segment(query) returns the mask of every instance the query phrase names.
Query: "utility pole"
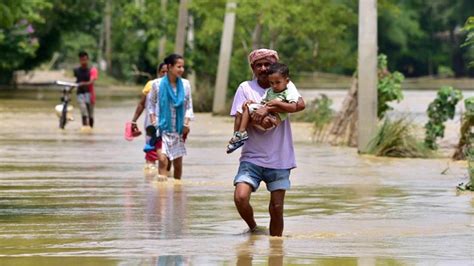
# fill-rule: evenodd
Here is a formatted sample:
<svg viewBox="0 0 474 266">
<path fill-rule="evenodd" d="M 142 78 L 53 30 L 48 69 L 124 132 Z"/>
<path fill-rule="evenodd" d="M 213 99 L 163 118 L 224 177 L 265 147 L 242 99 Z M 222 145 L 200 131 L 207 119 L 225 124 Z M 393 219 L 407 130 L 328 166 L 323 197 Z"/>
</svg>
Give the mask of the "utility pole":
<svg viewBox="0 0 474 266">
<path fill-rule="evenodd" d="M 359 153 L 366 153 L 370 141 L 372 140 L 376 133 L 378 119 L 377 116 L 377 31 L 377 0 L 359 0 L 358 51 L 358 140 L 358 149 Z"/>
<path fill-rule="evenodd" d="M 112 73 L 112 52 L 111 33 L 111 29 L 112 25 L 111 21 L 112 9 L 112 0 L 108 0 L 106 1 L 105 14 L 105 18 L 104 22 L 105 30 L 105 57 L 107 65 L 106 64 L 107 73 L 110 74 Z"/>
<path fill-rule="evenodd" d="M 194 19 L 192 15 L 188 16 L 189 21 L 188 21 L 187 40 L 187 44 L 192 53 L 194 49 Z M 191 72 L 188 72 L 187 77 L 190 83 L 192 89 L 196 91 L 197 90 L 196 85 L 196 76 L 195 74 L 196 72 L 194 68 Z"/>
<path fill-rule="evenodd" d="M 105 22 L 105 16 L 102 20 L 101 24 L 100 29 L 99 39 L 97 60 L 98 68 L 102 71 L 106 71 L 106 65 L 103 63 L 105 62 L 103 58 L 104 44 L 104 36 L 105 30 L 104 32 Z"/>
<path fill-rule="evenodd" d="M 186 33 L 186 28 L 188 20 L 187 0 L 180 0 L 179 9 L 179 13 L 178 24 L 176 32 L 175 41 L 175 53 L 184 56 L 185 43 Z"/>
<path fill-rule="evenodd" d="M 230 66 L 230 62 L 232 51 L 232 45 L 234 32 L 235 22 L 235 14 L 236 4 L 235 0 L 228 0 L 226 6 L 226 11 L 222 36 L 221 41 L 216 81 L 214 97 L 213 104 L 213 113 L 225 113 L 226 92 L 227 93 L 229 70 Z"/>
<path fill-rule="evenodd" d="M 159 41 L 158 50 L 158 62 L 162 62 L 166 55 L 165 56 L 166 50 L 166 39 L 167 41 L 166 32 L 166 16 L 167 2 L 169 1 L 165 0 L 161 0 L 161 17 L 163 29 L 163 33 L 162 36 Z"/>
</svg>

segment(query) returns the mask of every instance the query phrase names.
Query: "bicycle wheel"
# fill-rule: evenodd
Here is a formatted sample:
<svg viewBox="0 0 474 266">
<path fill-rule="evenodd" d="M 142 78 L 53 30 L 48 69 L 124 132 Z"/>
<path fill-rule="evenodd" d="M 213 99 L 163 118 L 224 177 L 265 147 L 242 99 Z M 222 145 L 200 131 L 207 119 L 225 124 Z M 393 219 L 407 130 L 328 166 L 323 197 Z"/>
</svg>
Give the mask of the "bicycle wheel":
<svg viewBox="0 0 474 266">
<path fill-rule="evenodd" d="M 64 129 L 67 121 L 67 102 L 65 102 L 64 104 L 63 102 L 63 107 L 59 121 L 59 127 L 62 129 Z"/>
</svg>

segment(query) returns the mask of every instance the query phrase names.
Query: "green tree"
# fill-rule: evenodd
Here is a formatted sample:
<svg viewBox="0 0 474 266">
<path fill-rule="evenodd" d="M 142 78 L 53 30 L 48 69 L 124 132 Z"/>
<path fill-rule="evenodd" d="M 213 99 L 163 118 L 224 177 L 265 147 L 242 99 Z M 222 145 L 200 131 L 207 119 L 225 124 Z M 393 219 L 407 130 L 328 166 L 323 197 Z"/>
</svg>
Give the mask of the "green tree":
<svg viewBox="0 0 474 266">
<path fill-rule="evenodd" d="M 17 69 L 31 69 L 43 62 L 50 59 L 54 52 L 60 51 L 62 45 L 65 41 L 64 36 L 80 36 L 82 32 L 93 37 L 94 40 L 98 40 L 98 35 L 101 18 L 101 12 L 103 4 L 103 0 L 84 0 L 80 1 L 72 0 L 29 0 L 19 1 L 7 0 L 0 3 L 0 8 L 3 12 L 0 21 L 1 26 L 0 31 L 0 49 L 2 52 L 0 55 L 0 68 L 2 74 L 1 81 L 5 82 L 11 78 L 11 73 Z M 73 53 L 77 54 L 78 50 Z"/>
<path fill-rule="evenodd" d="M 452 69 L 457 76 L 466 75 L 467 51 L 459 47 L 463 38 L 458 29 L 462 26 L 467 17 L 474 12 L 474 2 L 470 0 L 451 1 L 447 0 L 434 0 L 430 1 L 420 0 L 396 0 L 386 4 L 379 8 L 379 29 L 384 29 L 379 34 L 379 43 L 380 51 L 386 54 L 391 58 L 390 67 L 401 70 L 406 76 L 434 75 L 438 73 L 438 68 L 443 67 Z"/>
<path fill-rule="evenodd" d="M 250 0 L 240 0 L 236 11 L 237 17 L 231 66 L 229 95 L 231 95 L 240 82 L 251 77 L 251 72 L 246 59 L 249 52 L 256 47 L 264 47 L 278 50 L 281 60 L 289 65 L 292 73 L 298 73 L 302 71 L 330 70 L 336 67 L 353 69 L 355 65 L 355 53 L 351 46 L 350 42 L 345 41 L 349 37 L 347 29 L 356 23 L 356 15 L 351 9 L 337 1 L 325 0 L 303 0 L 298 2 L 287 0 L 254 1 Z M 196 19 L 196 28 L 202 29 L 196 34 L 196 46 L 199 51 L 200 55 L 193 55 L 193 61 L 200 78 L 204 76 L 210 79 L 208 83 L 213 83 L 216 71 L 217 59 L 222 28 L 222 19 L 224 15 L 225 1 L 221 0 L 217 1 L 205 0 L 203 1 L 194 1 L 191 10 Z"/>
<path fill-rule="evenodd" d="M 91 39 L 98 43 L 102 18 L 102 12 L 104 5 L 104 0 L 83 0 L 79 1 L 73 0 L 48 0 L 52 8 L 44 10 L 39 14 L 46 19 L 44 24 L 37 25 L 37 34 L 40 45 L 36 53 L 35 58 L 22 66 L 23 69 L 30 69 L 51 58 L 54 52 L 62 51 L 60 59 L 62 61 L 66 60 L 70 57 L 74 57 L 76 61 L 79 50 L 73 51 L 69 50 L 65 54 L 63 47 L 75 41 L 82 51 L 82 42 L 88 39 L 86 43 L 91 41 Z M 95 51 L 88 51 L 93 57 Z"/>
<path fill-rule="evenodd" d="M 396 71 L 392 73 L 388 69 L 388 60 L 386 55 L 380 54 L 378 57 L 378 80 L 377 91 L 378 89 L 377 97 L 378 95 L 377 104 L 378 104 L 377 113 L 379 119 L 383 118 L 387 111 L 389 111 L 393 109 L 388 103 L 395 101 L 400 102 L 403 98 L 402 87 L 402 83 L 405 77 L 400 72 Z"/>
<path fill-rule="evenodd" d="M 112 58 L 113 64 L 112 74 L 117 78 L 126 80 L 143 82 L 144 77 L 141 78 L 133 74 L 135 67 L 141 71 L 148 72 L 155 76 L 156 70 L 156 66 L 161 62 L 158 62 L 158 51 L 159 39 L 164 35 L 168 35 L 168 40 L 166 48 L 166 53 L 173 53 L 173 41 L 176 27 L 177 17 L 177 10 L 178 4 L 174 1 L 169 1 L 165 14 L 161 10 L 160 1 L 145 1 L 141 4 L 135 1 L 125 0 L 113 1 L 112 33 Z M 170 23 L 162 24 L 164 18 Z"/>
<path fill-rule="evenodd" d="M 469 67 L 474 67 L 474 16 L 470 16 L 467 20 L 464 27 L 464 31 L 468 34 L 466 34 L 466 39 L 462 46 L 465 47 L 470 50 L 470 54 L 469 55 L 471 60 L 469 64 L 471 66 Z"/>
<path fill-rule="evenodd" d="M 11 0 L 5 0 L 0 3 L 0 33 L 0 64 L 0 82 L 7 82 L 11 77 L 12 70 L 19 68 L 29 60 L 34 58 L 37 50 L 40 46 L 37 37 L 36 26 L 44 23 L 46 19 L 36 12 L 46 10 L 51 8 L 51 4 L 44 0 L 17 1 Z"/>
<path fill-rule="evenodd" d="M 444 133 L 445 127 L 444 123 L 449 119 L 453 119 L 455 114 L 456 105 L 463 97 L 463 96 L 461 91 L 448 86 L 444 86 L 438 90 L 437 97 L 434 101 L 429 104 L 427 111 L 428 116 L 429 120 L 425 125 L 426 132 L 425 135 L 425 144 L 428 148 L 433 149 L 437 149 L 436 139 L 440 137 L 444 137 Z"/>
</svg>

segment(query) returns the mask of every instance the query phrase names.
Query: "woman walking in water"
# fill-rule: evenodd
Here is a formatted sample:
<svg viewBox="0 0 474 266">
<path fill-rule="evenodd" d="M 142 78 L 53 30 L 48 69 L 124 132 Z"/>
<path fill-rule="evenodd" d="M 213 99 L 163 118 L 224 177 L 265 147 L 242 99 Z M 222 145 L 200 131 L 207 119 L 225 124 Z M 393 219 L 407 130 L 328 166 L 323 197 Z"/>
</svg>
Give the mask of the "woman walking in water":
<svg viewBox="0 0 474 266">
<path fill-rule="evenodd" d="M 180 55 L 176 54 L 172 54 L 164 59 L 164 63 L 167 65 L 168 71 L 166 75 L 162 78 L 153 83 L 149 99 L 148 108 L 151 124 L 156 126 L 158 136 L 162 143 L 162 149 L 160 157 L 159 172 L 159 178 L 163 179 L 167 178 L 166 174 L 167 172 L 168 160 L 173 164 L 174 170 L 173 175 L 175 179 L 181 179 L 182 173 L 183 156 L 186 155 L 185 136 L 190 132 L 190 122 L 194 117 L 192 104 L 191 89 L 189 81 L 182 78 L 184 71 L 184 58 Z"/>
</svg>

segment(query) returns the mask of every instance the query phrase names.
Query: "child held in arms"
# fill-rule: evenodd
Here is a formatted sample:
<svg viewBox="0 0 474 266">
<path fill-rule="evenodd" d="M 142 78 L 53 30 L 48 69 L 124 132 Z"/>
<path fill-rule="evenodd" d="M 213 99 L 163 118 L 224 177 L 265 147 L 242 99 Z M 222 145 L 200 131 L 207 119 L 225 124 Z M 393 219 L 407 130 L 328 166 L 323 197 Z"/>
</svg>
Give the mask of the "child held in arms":
<svg viewBox="0 0 474 266">
<path fill-rule="evenodd" d="M 244 103 L 242 107 L 242 117 L 238 126 L 238 131 L 235 131 L 233 137 L 231 138 L 227 147 L 227 153 L 231 153 L 243 145 L 248 138 L 248 135 L 246 130 L 251 120 L 251 113 L 265 105 L 269 107 L 274 106 L 286 111 L 290 112 L 296 109 L 297 102 L 300 95 L 294 86 L 287 87 L 290 80 L 289 77 L 289 69 L 285 64 L 275 63 L 268 68 L 268 79 L 271 87 L 266 90 L 260 103 L 256 103 L 249 101 Z M 270 130 L 277 126 L 288 117 L 288 113 L 270 113 L 262 120 L 261 124 L 253 124 L 256 127 L 262 130 Z M 271 124 L 272 126 L 268 128 L 264 128 L 262 124 Z"/>
</svg>

